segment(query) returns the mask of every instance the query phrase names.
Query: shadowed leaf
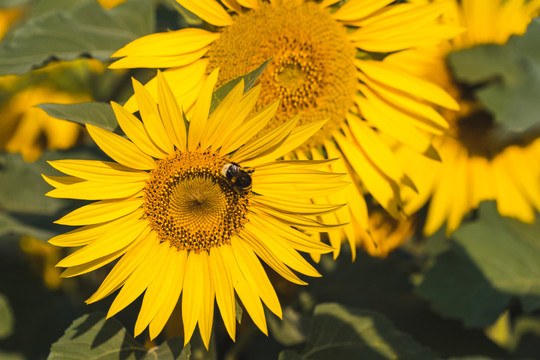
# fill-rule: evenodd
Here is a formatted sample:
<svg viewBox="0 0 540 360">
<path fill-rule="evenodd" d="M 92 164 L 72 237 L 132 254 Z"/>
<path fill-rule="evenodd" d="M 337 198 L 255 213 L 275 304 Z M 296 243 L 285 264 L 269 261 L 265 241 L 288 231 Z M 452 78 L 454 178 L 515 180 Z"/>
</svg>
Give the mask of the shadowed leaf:
<svg viewBox="0 0 540 360">
<path fill-rule="evenodd" d="M 336 304 L 322 304 L 315 307 L 314 317 L 306 348 L 300 357 L 291 351 L 281 352 L 279 360 L 313 359 L 382 360 L 390 359 L 413 360 L 432 360 L 439 359 L 439 357 L 417 343 L 407 335 L 396 330 L 389 320 L 382 315 L 372 311 L 349 308 Z"/>
<path fill-rule="evenodd" d="M 144 0 L 130 0 L 110 10 L 104 10 L 96 0 L 79 0 L 66 2 L 64 6 L 51 9 L 46 7 L 41 13 L 34 14 L 25 22 L 6 35 L 0 46 L 0 75 L 26 73 L 32 69 L 41 67 L 52 60 L 73 60 L 83 56 L 95 58 L 106 62 L 112 53 L 134 39 L 150 33 L 153 27 L 153 11 L 152 2 Z"/>
<path fill-rule="evenodd" d="M 417 289 L 418 293 L 432 303 L 433 309 L 443 315 L 462 319 L 467 326 L 479 327 L 492 324 L 508 306 L 511 298 L 521 299 L 523 310 L 527 312 L 540 308 L 540 221 L 533 225 L 528 225 L 515 220 L 499 216 L 492 202 L 481 204 L 477 221 L 462 226 L 455 234 L 455 242 L 451 243 L 450 248 L 437 257 L 435 265 L 426 273 L 423 281 Z"/>
<path fill-rule="evenodd" d="M 211 114 L 219 104 L 234 87 L 243 79 L 244 81 L 244 92 L 247 92 L 254 84 L 257 79 L 262 73 L 264 71 L 271 59 L 268 59 L 262 64 L 254 70 L 247 74 L 239 77 L 228 82 L 223 85 L 216 90 L 212 95 L 212 100 L 210 110 Z"/>
<path fill-rule="evenodd" d="M 114 131 L 118 125 L 117 121 L 111 106 L 107 103 L 97 102 L 86 102 L 88 103 L 65 104 L 43 104 L 37 105 L 49 115 L 55 118 L 66 120 L 78 123 L 83 125 L 88 124 L 94 125 L 110 131 Z"/>
<path fill-rule="evenodd" d="M 540 21 L 536 19 L 529 26 L 526 34 L 522 36 L 512 36 L 505 45 L 486 44 L 455 52 L 449 55 L 450 64 L 457 78 L 461 81 L 474 88 L 475 95 L 493 115 L 496 121 L 509 131 L 524 131 L 532 127 L 540 125 L 540 104 L 538 100 L 540 96 Z"/>
<path fill-rule="evenodd" d="M 52 345 L 48 360 L 60 359 L 101 360 L 125 360 L 129 359 L 146 360 L 157 359 L 162 360 L 187 360 L 190 356 L 189 346 L 183 349 L 181 339 L 172 339 L 154 348 L 148 349 L 136 342 L 123 326 L 116 320 L 112 318 L 106 320 L 103 315 L 95 313 L 83 316 L 74 321 L 59 340 Z"/>
</svg>

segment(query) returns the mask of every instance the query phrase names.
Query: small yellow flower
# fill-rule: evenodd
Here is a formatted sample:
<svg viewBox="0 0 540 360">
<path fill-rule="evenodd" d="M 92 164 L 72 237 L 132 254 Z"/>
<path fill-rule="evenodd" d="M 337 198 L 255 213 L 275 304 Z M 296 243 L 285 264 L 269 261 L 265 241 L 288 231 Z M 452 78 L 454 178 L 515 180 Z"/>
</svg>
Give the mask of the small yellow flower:
<svg viewBox="0 0 540 360">
<path fill-rule="evenodd" d="M 236 321 L 235 293 L 257 326 L 266 334 L 267 328 L 263 305 L 281 318 L 282 312 L 278 299 L 262 265 L 261 260 L 286 279 L 297 284 L 305 284 L 293 271 L 310 276 L 321 276 L 299 253 L 318 254 L 332 251 L 330 247 L 310 237 L 305 231 L 328 231 L 332 226 L 317 221 L 316 216 L 334 211 L 341 205 L 314 205 L 308 200 L 312 195 L 325 196 L 343 187 L 342 176 L 318 170 L 328 166 L 328 161 L 274 161 L 302 143 L 322 126 L 322 122 L 300 126 L 296 117 L 263 136 L 256 136 L 278 109 L 277 101 L 257 113 L 251 113 L 262 87 L 257 86 L 244 93 L 244 85 L 241 81 L 209 115 L 213 91 L 219 73 L 215 70 L 205 81 L 186 123 L 180 110 L 184 105 L 177 103 L 162 74 L 158 73 L 156 99 L 139 83 L 134 81 L 135 98 L 142 118 L 142 122 L 122 106 L 112 103 L 119 124 L 129 139 L 87 124 L 88 133 L 113 161 L 63 160 L 50 162 L 52 166 L 70 176 L 44 178 L 57 189 L 46 194 L 52 197 L 97 200 L 64 216 L 57 223 L 82 227 L 50 239 L 51 243 L 60 246 L 84 246 L 57 264 L 66 269 L 62 276 L 69 277 L 86 273 L 120 258 L 98 290 L 87 302 L 95 302 L 120 289 L 107 315 L 111 317 L 145 293 L 135 328 L 135 336 L 148 327 L 152 340 L 160 333 L 182 294 L 181 303 L 185 342 L 189 341 L 197 324 L 204 343 L 208 346 L 216 301 L 229 334 L 234 340 Z"/>
<path fill-rule="evenodd" d="M 126 0 L 97 0 L 103 8 L 107 9 L 111 9 L 117 6 L 126 2 Z"/>
<path fill-rule="evenodd" d="M 277 98 L 281 100 L 277 114 L 262 132 L 268 132 L 283 124 L 294 114 L 301 112 L 301 124 L 308 124 L 327 119 L 327 123 L 297 150 L 286 155 L 287 158 L 336 159 L 328 168 L 334 171 L 346 173 L 351 185 L 326 199 L 315 201 L 351 204 L 324 218 L 348 224 L 342 229 L 328 233 L 336 258 L 339 253 L 341 241 L 347 237 L 354 254 L 357 240 L 369 238 L 368 213 L 364 195 L 369 193 L 394 217 L 400 217 L 399 185 L 404 184 L 414 187 L 404 174 L 390 150 L 379 138 L 379 133 L 386 133 L 421 153 L 432 151 L 429 135 L 423 134 L 420 129 L 439 135 L 449 126 L 442 116 L 433 109 L 433 104 L 455 110 L 458 104 L 442 89 L 382 60 L 384 55 L 413 47 L 433 45 L 462 31 L 456 27 L 436 23 L 444 7 L 440 5 L 389 4 L 394 1 L 351 0 L 344 3 L 333 0 L 319 2 L 298 0 L 278 1 L 253 1 L 177 0 L 183 6 L 217 29 L 216 32 L 193 28 L 149 35 L 134 41 L 112 55 L 121 58 L 111 68 L 156 67 L 172 68 L 165 73 L 174 87 L 175 95 L 189 103 L 189 90 L 199 88 L 207 75 L 215 68 L 221 68 L 219 85 L 256 68 L 267 59 L 273 59 L 259 79 L 262 89 L 255 109 L 260 110 Z M 147 87 L 155 89 L 155 84 L 150 82 Z M 128 103 L 130 110 L 136 109 Z"/>
<path fill-rule="evenodd" d="M 2 39 L 12 25 L 22 16 L 23 12 L 23 8 L 19 7 L 0 9 L 0 40 Z"/>
<path fill-rule="evenodd" d="M 75 144 L 83 129 L 80 125 L 51 117 L 45 111 L 35 106 L 44 103 L 51 103 L 66 104 L 90 101 L 90 96 L 82 94 L 73 94 L 57 90 L 47 85 L 34 85 L 15 94 L 0 107 L 2 118 L 0 122 L 0 148 L 12 153 L 21 153 L 24 159 L 29 162 L 34 161 L 40 156 L 44 148 L 52 150 L 67 149 Z M 10 82 L 12 77 L 8 77 Z"/>
<path fill-rule="evenodd" d="M 531 20 L 540 9 L 540 1 L 510 0 L 464 0 L 460 2 L 453 0 L 440 0 L 435 2 L 451 5 L 442 17 L 445 22 L 467 27 L 467 32 L 440 46 L 411 50 L 390 56 L 387 61 L 415 71 L 418 75 L 431 79 L 456 97 L 461 104 L 460 112 L 444 112 L 451 127 L 447 132 L 434 138 L 434 145 L 441 157 L 441 163 L 417 156 L 407 149 L 401 148 L 399 155 L 402 163 L 407 163 L 406 172 L 414 181 L 420 192 L 413 193 L 404 188 L 405 206 L 406 212 L 413 213 L 430 201 L 427 219 L 424 229 L 425 235 L 432 235 L 446 222 L 448 235 L 460 226 L 463 216 L 486 200 L 496 200 L 499 214 L 517 218 L 524 222 L 534 222 L 535 210 L 540 210 L 540 138 L 537 133 L 526 131 L 509 140 L 500 136 L 500 130 L 493 117 L 479 102 L 466 94 L 447 68 L 446 58 L 451 52 L 481 44 L 505 44 L 510 36 L 523 34 Z"/>
</svg>

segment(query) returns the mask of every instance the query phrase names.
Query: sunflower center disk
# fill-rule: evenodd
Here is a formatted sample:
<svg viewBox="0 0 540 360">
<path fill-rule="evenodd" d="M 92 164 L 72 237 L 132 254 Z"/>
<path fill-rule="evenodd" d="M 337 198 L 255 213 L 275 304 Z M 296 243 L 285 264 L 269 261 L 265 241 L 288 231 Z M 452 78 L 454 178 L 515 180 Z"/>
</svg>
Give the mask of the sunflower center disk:
<svg viewBox="0 0 540 360">
<path fill-rule="evenodd" d="M 144 210 L 153 230 L 157 232 L 160 241 L 168 241 L 179 250 L 206 251 L 212 247 L 230 243 L 231 238 L 241 229 L 246 222 L 250 194 L 242 194 L 235 190 L 234 186 L 224 177 L 220 173 L 223 166 L 228 163 L 227 159 L 210 152 L 178 152 L 171 157 L 158 161 L 157 166 L 151 173 L 144 190 Z"/>
<path fill-rule="evenodd" d="M 332 19 L 329 12 L 316 3 L 295 1 L 285 1 L 277 5 L 262 3 L 260 9 L 248 11 L 237 16 L 233 25 L 223 29 L 220 39 L 213 43 L 208 54 L 210 70 L 220 67 L 220 82 L 223 83 L 252 71 L 268 59 L 273 58 L 267 68 L 259 78 L 262 87 L 260 96 L 256 107 L 257 111 L 280 98 L 280 106 L 276 115 L 262 134 L 280 125 L 300 112 L 302 116 L 299 124 L 306 124 L 322 120 L 328 120 L 325 126 L 304 145 L 304 149 L 324 144 L 343 124 L 346 112 L 353 106 L 353 101 L 356 90 L 356 69 L 353 62 L 356 50 L 348 40 L 345 27 Z"/>
</svg>

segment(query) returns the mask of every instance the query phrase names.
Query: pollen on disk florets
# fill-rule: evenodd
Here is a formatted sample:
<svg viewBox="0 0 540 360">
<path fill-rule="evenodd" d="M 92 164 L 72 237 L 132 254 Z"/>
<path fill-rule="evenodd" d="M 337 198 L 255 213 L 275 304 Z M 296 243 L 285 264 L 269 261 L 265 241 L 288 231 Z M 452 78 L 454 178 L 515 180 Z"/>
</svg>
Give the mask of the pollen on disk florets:
<svg viewBox="0 0 540 360">
<path fill-rule="evenodd" d="M 220 67 L 220 82 L 222 83 L 252 71 L 268 59 L 273 58 L 259 79 L 262 87 L 256 109 L 257 111 L 279 98 L 280 106 L 276 115 L 268 124 L 266 131 L 273 129 L 300 112 L 301 114 L 300 125 L 328 119 L 324 127 L 310 139 L 307 145 L 312 146 L 322 145 L 333 133 L 341 128 L 347 112 L 353 105 L 353 101 L 356 90 L 356 71 L 354 60 L 356 50 L 347 37 L 345 27 L 333 19 L 328 11 L 317 4 L 312 2 L 289 0 L 274 4 L 260 3 L 260 9 L 248 11 L 235 17 L 233 25 L 223 29 L 220 38 L 212 44 L 208 53 L 209 63 L 208 72 Z"/>
<path fill-rule="evenodd" d="M 144 190 L 144 212 L 153 230 L 157 232 L 160 241 L 168 241 L 179 250 L 206 251 L 212 247 L 230 243 L 231 238 L 236 235 L 247 221 L 250 194 L 237 192 L 234 187 L 220 172 L 224 165 L 229 162 L 227 158 L 212 152 L 177 152 L 172 156 L 158 161 L 155 169 L 151 171 Z"/>
</svg>

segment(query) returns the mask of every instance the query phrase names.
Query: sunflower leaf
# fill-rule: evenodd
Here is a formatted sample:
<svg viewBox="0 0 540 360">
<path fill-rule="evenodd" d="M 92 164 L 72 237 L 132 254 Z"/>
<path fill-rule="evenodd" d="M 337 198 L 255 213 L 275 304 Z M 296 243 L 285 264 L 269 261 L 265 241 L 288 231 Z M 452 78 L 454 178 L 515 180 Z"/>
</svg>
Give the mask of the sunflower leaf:
<svg viewBox="0 0 540 360">
<path fill-rule="evenodd" d="M 279 360 L 312 359 L 353 359 L 372 360 L 393 359 L 430 360 L 439 359 L 439 357 L 417 343 L 411 338 L 395 329 L 391 322 L 382 315 L 373 311 L 349 308 L 333 303 L 319 305 L 315 308 L 313 321 L 306 348 L 300 357 L 292 351 L 281 352 Z"/>
<path fill-rule="evenodd" d="M 68 358 L 74 360 L 79 359 L 83 360 L 102 359 L 139 359 L 143 360 L 160 359 L 167 359 L 188 360 L 191 354 L 189 346 L 182 348 L 182 341 L 178 338 L 169 340 L 154 348 L 148 349 L 134 340 L 121 323 L 114 319 L 105 319 L 104 315 L 97 313 L 85 315 L 75 320 L 60 339 L 52 345 L 48 360 L 64 359 Z"/>
<path fill-rule="evenodd" d="M 29 0 L 3 0 L 1 4 L 0 5 L 0 9 L 3 8 L 7 8 L 11 7 L 24 5 L 28 3 Z"/>
<path fill-rule="evenodd" d="M 464 83 L 471 88 L 478 99 L 493 115 L 496 121 L 508 131 L 524 131 L 540 124 L 540 104 L 537 100 L 540 96 L 540 20 L 536 19 L 531 22 L 526 33 L 522 36 L 512 36 L 505 45 L 486 44 L 455 52 L 449 55 L 450 65 L 459 81 Z"/>
<path fill-rule="evenodd" d="M 42 196 L 52 188 L 42 178 L 40 174 L 44 172 L 50 173 L 51 168 L 46 162 L 44 157 L 33 163 L 26 163 L 19 154 L 4 154 L 0 156 L 0 209 L 15 213 L 37 215 L 52 215 L 67 205 L 68 201 L 57 199 L 49 198 Z"/>
<path fill-rule="evenodd" d="M 112 53 L 129 42 L 152 31 L 154 18 L 152 2 L 145 0 L 130 0 L 110 10 L 104 10 L 96 0 L 80 0 L 76 1 L 64 1 L 64 6 L 60 6 L 61 2 L 54 2 L 60 4 L 55 8 L 45 7 L 41 12 L 33 11 L 29 19 L 8 33 L 0 45 L 0 75 L 11 74 L 24 74 L 32 69 L 41 67 L 54 60 L 72 60 L 82 57 L 92 57 L 106 62 Z"/>
<path fill-rule="evenodd" d="M 14 327 L 14 319 L 12 310 L 10 306 L 7 297 L 0 293 L 0 339 L 4 339 L 8 337 L 12 334 Z"/>
<path fill-rule="evenodd" d="M 37 106 L 45 111 L 49 115 L 55 118 L 75 122 L 83 125 L 88 124 L 94 125 L 110 131 L 114 131 L 118 125 L 115 115 L 110 104 L 101 102 L 85 102 L 87 103 L 65 104 L 55 104 L 49 103 L 37 105 Z"/>
<path fill-rule="evenodd" d="M 415 291 L 430 302 L 433 309 L 445 316 L 462 319 L 466 326 L 475 327 L 490 325 L 508 308 L 511 299 L 520 299 L 524 312 L 530 312 L 540 308 L 540 224 L 539 220 L 533 225 L 528 225 L 515 220 L 499 216 L 493 202 L 481 203 L 478 221 L 462 226 L 455 234 L 455 240 L 450 245 L 449 249 L 439 255 L 436 259 L 435 265 L 427 271 L 423 280 Z"/>
<path fill-rule="evenodd" d="M 217 89 L 212 95 L 212 100 L 210 108 L 210 113 L 212 113 L 219 104 L 234 87 L 243 79 L 244 81 L 244 93 L 248 91 L 253 86 L 255 82 L 262 73 L 266 68 L 268 64 L 272 59 L 271 57 L 254 70 L 245 75 L 241 76 L 230 81 L 226 83 Z"/>
</svg>

